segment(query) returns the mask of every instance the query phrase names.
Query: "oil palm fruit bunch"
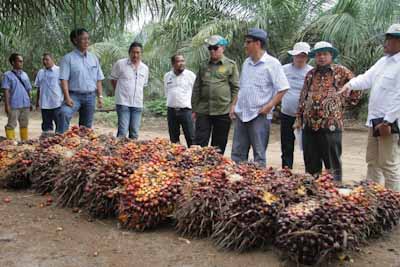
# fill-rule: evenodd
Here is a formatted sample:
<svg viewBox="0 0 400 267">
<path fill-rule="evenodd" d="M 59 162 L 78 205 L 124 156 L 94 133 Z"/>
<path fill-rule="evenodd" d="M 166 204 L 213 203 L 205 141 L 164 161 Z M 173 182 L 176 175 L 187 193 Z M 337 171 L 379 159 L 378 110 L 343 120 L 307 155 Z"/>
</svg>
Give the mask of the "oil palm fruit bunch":
<svg viewBox="0 0 400 267">
<path fill-rule="evenodd" d="M 75 150 L 70 149 L 57 144 L 44 148 L 39 148 L 34 151 L 32 156 L 34 159 L 31 166 L 31 177 L 32 187 L 36 192 L 40 194 L 44 194 L 52 192 L 54 188 L 56 181 L 60 178 L 62 173 L 64 169 L 64 165 L 71 159 L 75 152 Z"/>
<path fill-rule="evenodd" d="M 221 209 L 226 205 L 229 191 L 227 192 L 228 180 L 224 165 L 213 167 L 215 166 L 204 166 L 203 172 L 201 171 L 201 167 L 191 169 L 197 171 L 197 173 L 193 175 L 190 181 L 185 181 L 184 192 L 181 198 L 179 199 L 177 208 L 174 215 L 176 222 L 176 229 L 179 234 L 194 238 L 202 238 L 211 236 L 215 223 L 219 220 Z"/>
<path fill-rule="evenodd" d="M 276 230 L 275 225 L 277 215 L 283 206 L 278 197 L 264 190 L 260 187 L 243 185 L 238 191 L 231 191 L 226 205 L 222 208 L 221 217 L 215 225 L 211 238 L 218 248 L 223 249 L 235 250 L 240 252 L 252 248 L 263 246 L 264 244 L 273 242 Z"/>
<path fill-rule="evenodd" d="M 133 173 L 137 166 L 126 162 L 119 158 L 107 156 L 104 156 L 100 168 L 90 175 L 90 178 L 85 188 L 85 192 L 83 196 L 82 204 L 88 211 L 90 215 L 94 217 L 105 218 L 116 215 L 117 205 L 117 199 L 112 190 L 123 185 L 123 182 Z"/>
<path fill-rule="evenodd" d="M 57 205 L 64 207 L 79 207 L 84 193 L 84 190 L 91 174 L 95 172 L 99 169 L 103 162 L 102 154 L 105 150 L 101 147 L 86 147 L 76 152 L 64 165 L 58 179 L 55 180 L 54 191 L 57 195 Z"/>
<path fill-rule="evenodd" d="M 329 198 L 327 199 L 334 197 L 339 197 L 339 193 L 337 185 L 332 175 L 328 173 L 324 173 L 315 180 L 314 183 L 315 194 L 319 196 L 320 197 Z"/>
<path fill-rule="evenodd" d="M 33 160 L 31 151 L 29 150 L 19 153 L 18 152 L 16 159 L 13 164 L 10 164 L 7 168 L 2 174 L 3 185 L 8 188 L 15 189 L 25 189 L 31 187 L 30 172 L 30 168 Z"/>
<path fill-rule="evenodd" d="M 229 164 L 230 160 L 225 158 L 219 153 L 217 149 L 213 147 L 208 147 L 192 146 L 187 149 L 182 153 L 176 157 L 177 167 L 187 169 L 200 166 L 214 166 L 219 165 L 224 162 Z"/>
<path fill-rule="evenodd" d="M 125 182 L 123 187 L 119 189 L 118 219 L 122 227 L 133 230 L 140 231 L 153 228 L 162 223 L 168 220 L 175 209 L 177 200 L 181 195 L 182 189 L 181 178 L 176 168 L 174 168 L 167 164 L 149 162 L 145 164 L 140 165 L 134 172 Z"/>
</svg>

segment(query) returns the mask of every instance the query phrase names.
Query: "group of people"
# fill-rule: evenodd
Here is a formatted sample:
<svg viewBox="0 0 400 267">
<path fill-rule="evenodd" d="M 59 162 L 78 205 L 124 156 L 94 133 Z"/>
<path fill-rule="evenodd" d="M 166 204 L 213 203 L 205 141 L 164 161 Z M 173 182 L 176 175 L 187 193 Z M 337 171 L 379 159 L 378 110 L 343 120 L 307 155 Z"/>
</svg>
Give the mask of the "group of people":
<svg viewBox="0 0 400 267">
<path fill-rule="evenodd" d="M 325 166 L 339 183 L 342 179 L 342 137 L 344 108 L 349 105 L 356 105 L 362 97 L 360 90 L 371 89 L 367 124 L 370 128 L 366 158 L 368 166 L 367 178 L 382 182 L 389 188 L 400 192 L 400 147 L 399 132 L 400 110 L 400 24 L 393 24 L 385 34 L 384 56 L 364 74 L 354 78 L 352 72 L 344 66 L 333 62 L 340 52 L 329 43 L 324 41 L 317 42 L 313 49 L 305 42 L 296 43 L 288 53 L 293 61 L 283 66 L 278 60 L 266 52 L 267 32 L 258 28 L 249 29 L 244 41 L 244 48 L 248 57 L 243 63 L 240 76 L 236 62 L 223 55 L 229 41 L 216 34 L 204 40 L 209 52 L 209 59 L 201 64 L 196 74 L 185 68 L 185 57 L 178 53 L 171 57 L 172 70 L 164 75 L 164 88 L 167 99 L 169 135 L 171 142 L 177 143 L 182 129 L 188 146 L 195 145 L 208 146 L 210 142 L 224 154 L 232 121 L 234 129 L 231 158 L 236 162 L 248 161 L 250 148 L 252 149 L 254 162 L 262 166 L 266 166 L 266 153 L 274 108 L 281 102 L 281 134 L 282 168 L 292 168 L 295 138 L 294 131 L 302 131 L 303 154 L 306 172 L 318 176 Z M 70 37 L 75 49 L 63 57 L 59 67 L 55 65 L 52 56 L 47 53 L 43 55 L 43 69 L 37 74 L 35 85 L 39 90 L 37 102 L 42 112 L 42 129 L 44 133 L 52 132 L 54 122 L 56 134 L 66 131 L 74 114 L 79 111 L 79 125 L 91 127 L 96 104 L 102 106 L 102 82 L 104 78 L 98 58 L 88 51 L 90 34 L 83 28 L 72 31 Z M 138 138 L 143 106 L 143 90 L 149 80 L 149 69 L 142 61 L 142 44 L 133 41 L 128 50 L 129 57 L 117 61 L 112 68 L 110 79 L 115 92 L 116 109 L 118 116 L 118 137 Z M 14 129 L 19 121 L 21 140 L 28 139 L 28 124 L 31 86 L 27 74 L 22 71 L 23 59 L 20 54 L 12 54 L 9 59 L 13 69 L 5 73 L 2 83 L 6 98 L 5 109 L 8 116 L 6 134 L 9 139 L 15 139 Z M 308 64 L 309 58 L 314 58 L 315 68 Z"/>
</svg>

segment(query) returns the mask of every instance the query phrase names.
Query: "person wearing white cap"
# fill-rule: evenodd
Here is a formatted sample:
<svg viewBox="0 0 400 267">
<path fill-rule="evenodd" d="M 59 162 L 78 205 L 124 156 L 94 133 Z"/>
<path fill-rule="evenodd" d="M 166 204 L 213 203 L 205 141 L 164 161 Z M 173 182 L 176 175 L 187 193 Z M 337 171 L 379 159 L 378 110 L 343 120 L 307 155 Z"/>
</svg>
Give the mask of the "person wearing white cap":
<svg viewBox="0 0 400 267">
<path fill-rule="evenodd" d="M 239 79 L 238 69 L 236 63 L 232 60 L 224 56 L 224 51 L 229 42 L 226 39 L 218 35 L 213 35 L 205 40 L 210 55 L 209 59 L 201 64 L 193 88 L 191 101 L 193 114 L 192 114 L 195 121 L 195 137 L 194 144 L 202 146 L 208 146 L 211 135 L 211 146 L 217 147 L 222 154 L 224 153 L 226 146 L 231 123 L 229 115 L 232 105 L 237 95 Z"/>
<path fill-rule="evenodd" d="M 307 64 L 310 47 L 308 43 L 304 42 L 299 42 L 294 45 L 293 50 L 289 50 L 288 53 L 292 58 L 292 62 L 283 66 L 284 72 L 289 82 L 290 87 L 284 96 L 282 102 L 280 118 L 281 122 L 281 148 L 282 168 L 286 167 L 292 169 L 293 167 L 293 159 L 295 136 L 293 130 L 293 126 L 295 122 L 297 109 L 301 92 L 306 74 L 313 68 Z"/>
<path fill-rule="evenodd" d="M 347 91 L 358 90 L 365 90 L 371 88 L 369 99 L 367 124 L 369 131 L 366 157 L 367 167 L 367 179 L 373 180 L 377 182 L 383 182 L 387 188 L 400 192 L 400 145 L 399 134 L 400 112 L 400 24 L 393 24 L 385 34 L 384 52 L 385 56 L 380 59 L 368 70 L 363 74 L 358 76 L 345 85 L 340 93 Z"/>
<path fill-rule="evenodd" d="M 322 162 L 326 168 L 334 177 L 337 182 L 341 182 L 342 178 L 342 165 L 341 161 L 342 145 L 343 114 L 345 106 L 349 104 L 354 105 L 358 103 L 361 97 L 361 93 L 352 93 L 348 98 L 343 94 L 336 94 L 353 76 L 352 72 L 342 65 L 333 64 L 333 60 L 337 57 L 338 53 L 337 49 L 327 42 L 322 41 L 316 43 L 313 49 L 310 51 L 309 56 L 315 58 L 316 67 L 308 72 L 305 79 L 303 88 L 300 96 L 299 105 L 294 128 L 303 128 L 303 154 L 306 172 L 318 177 L 322 170 Z"/>
</svg>

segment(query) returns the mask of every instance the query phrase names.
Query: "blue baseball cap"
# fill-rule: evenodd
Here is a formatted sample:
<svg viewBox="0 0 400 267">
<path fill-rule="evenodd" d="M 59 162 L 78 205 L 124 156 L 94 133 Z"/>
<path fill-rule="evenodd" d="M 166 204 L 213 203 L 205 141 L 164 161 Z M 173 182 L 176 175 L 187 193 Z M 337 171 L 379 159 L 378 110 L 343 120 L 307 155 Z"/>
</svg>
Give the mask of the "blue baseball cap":
<svg viewBox="0 0 400 267">
<path fill-rule="evenodd" d="M 267 32 L 261 29 L 257 28 L 250 28 L 247 34 L 246 33 L 246 37 L 249 37 L 254 38 L 261 41 L 266 42 L 267 38 Z"/>
</svg>

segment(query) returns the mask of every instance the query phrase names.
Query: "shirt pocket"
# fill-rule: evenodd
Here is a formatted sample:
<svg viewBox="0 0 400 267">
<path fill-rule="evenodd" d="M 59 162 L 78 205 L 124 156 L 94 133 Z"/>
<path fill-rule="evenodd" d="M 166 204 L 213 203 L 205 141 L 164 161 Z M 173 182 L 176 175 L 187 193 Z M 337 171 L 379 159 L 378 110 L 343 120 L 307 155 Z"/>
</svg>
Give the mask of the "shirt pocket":
<svg viewBox="0 0 400 267">
<path fill-rule="evenodd" d="M 146 81 L 146 75 L 144 71 L 138 71 L 137 76 L 137 86 L 143 87 L 145 85 Z"/>
<path fill-rule="evenodd" d="M 382 84 L 382 88 L 386 91 L 391 92 L 395 92 L 396 88 L 396 82 L 397 78 L 396 73 L 393 72 L 383 73 L 381 80 Z"/>
</svg>

